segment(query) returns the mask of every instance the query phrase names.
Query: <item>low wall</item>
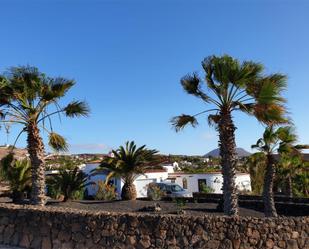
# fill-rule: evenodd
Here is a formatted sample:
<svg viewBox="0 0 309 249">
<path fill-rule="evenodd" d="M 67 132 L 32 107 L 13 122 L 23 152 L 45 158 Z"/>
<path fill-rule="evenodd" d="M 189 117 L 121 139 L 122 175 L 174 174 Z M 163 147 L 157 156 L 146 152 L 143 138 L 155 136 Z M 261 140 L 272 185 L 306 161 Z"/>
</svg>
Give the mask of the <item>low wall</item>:
<svg viewBox="0 0 309 249">
<path fill-rule="evenodd" d="M 141 248 L 190 248 L 223 249 L 285 248 L 290 249 L 300 249 L 309 248 L 309 217 L 284 217 L 275 219 L 242 217 L 237 219 L 223 216 L 208 216 L 194 217 L 194 216 L 122 214 L 102 212 L 90 212 L 68 209 L 47 207 L 39 208 L 6 204 L 0 204 L 0 244 L 7 244 L 29 248 L 42 248 L 46 249 L 55 248 L 116 248 L 120 249 Z"/>
</svg>

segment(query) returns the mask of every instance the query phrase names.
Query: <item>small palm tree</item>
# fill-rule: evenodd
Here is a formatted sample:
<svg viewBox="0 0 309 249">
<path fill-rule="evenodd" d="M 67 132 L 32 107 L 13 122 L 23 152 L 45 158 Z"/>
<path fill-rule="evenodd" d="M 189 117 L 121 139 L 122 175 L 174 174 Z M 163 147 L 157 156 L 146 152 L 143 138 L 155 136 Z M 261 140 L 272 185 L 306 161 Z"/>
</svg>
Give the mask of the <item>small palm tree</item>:
<svg viewBox="0 0 309 249">
<path fill-rule="evenodd" d="M 60 170 L 58 175 L 52 176 L 47 179 L 47 181 L 48 187 L 53 188 L 55 191 L 60 193 L 64 195 L 64 201 L 66 201 L 74 198 L 77 192 L 83 191 L 83 190 L 87 184 L 87 175 L 81 171 L 78 167 L 77 167 L 72 170 L 63 170 L 65 169 Z"/>
<path fill-rule="evenodd" d="M 219 144 L 223 177 L 224 211 L 225 215 L 238 215 L 238 211 L 237 194 L 235 182 L 235 168 L 237 163 L 235 137 L 235 127 L 232 116 L 234 112 L 241 111 L 254 116 L 261 122 L 269 124 L 285 122 L 283 116 L 285 109 L 283 105 L 284 100 L 281 96 L 281 92 L 285 89 L 286 83 L 286 76 L 279 74 L 263 75 L 263 65 L 250 61 L 245 61 L 241 63 L 237 60 L 229 56 L 225 55 L 221 57 L 213 56 L 208 57 L 202 62 L 202 66 L 205 72 L 205 85 L 202 80 L 196 73 L 182 77 L 181 82 L 184 89 L 187 93 L 197 97 L 208 105 L 210 108 L 194 115 L 189 115 L 183 114 L 172 119 L 171 121 L 177 132 L 190 123 L 194 128 L 198 123 L 196 117 L 203 114 L 208 114 L 208 123 L 215 126 L 219 134 Z"/>
<path fill-rule="evenodd" d="M 9 185 L 12 192 L 12 198 L 14 203 L 16 202 L 20 202 L 24 197 L 24 193 L 30 189 L 31 185 L 31 169 L 30 162 L 26 159 L 22 160 L 18 160 L 14 159 L 14 155 L 9 153 L 6 157 L 1 160 L 1 165 L 4 178 L 6 180 L 9 182 Z"/>
<path fill-rule="evenodd" d="M 298 139 L 294 128 L 295 127 L 287 126 L 281 129 L 278 135 L 281 142 L 278 152 L 280 153 L 280 158 L 279 165 L 281 173 L 285 175 L 284 179 L 286 183 L 286 193 L 289 197 L 293 197 L 293 186 L 292 180 L 295 176 L 298 171 L 301 170 L 302 164 L 303 166 L 302 159 L 302 150 L 309 148 L 309 145 L 305 144 L 296 144 Z"/>
<path fill-rule="evenodd" d="M 61 108 L 59 101 L 74 85 L 75 81 L 62 78 L 52 78 L 47 76 L 34 67 L 27 66 L 25 67 L 13 67 L 6 73 L 0 77 L 0 103 L 2 122 L 5 123 L 19 124 L 23 127 L 16 140 L 17 140 L 24 131 L 27 135 L 27 147 L 31 162 L 32 182 L 31 204 L 45 205 L 45 172 L 44 145 L 40 133 L 41 128 L 49 134 L 49 145 L 54 149 L 58 151 L 63 150 L 67 150 L 68 146 L 65 139 L 53 131 L 51 119 L 54 115 L 58 115 L 63 114 L 68 117 L 86 116 L 89 112 L 87 105 L 83 102 L 77 101 L 73 101 Z"/>
<path fill-rule="evenodd" d="M 252 192 L 255 194 L 260 195 L 262 194 L 264 177 L 266 165 L 265 164 L 265 157 L 264 153 L 262 153 L 258 152 L 253 154 L 246 159 L 245 166 L 247 170 L 245 171 L 250 174 L 252 188 Z"/>
<path fill-rule="evenodd" d="M 252 145 L 252 148 L 254 148 L 265 154 L 266 166 L 266 170 L 264 178 L 263 195 L 265 216 L 272 217 L 276 217 L 277 215 L 274 199 L 274 195 L 273 191 L 275 174 L 276 162 L 274 155 L 277 151 L 280 154 L 285 156 L 289 153 L 300 153 L 301 149 L 307 148 L 307 145 L 295 145 L 296 137 L 293 127 L 289 126 L 281 127 L 275 129 L 274 126 L 268 126 L 263 133 L 263 137 L 259 139 L 255 145 Z"/>
<path fill-rule="evenodd" d="M 278 131 L 275 130 L 273 126 L 269 126 L 264 130 L 263 137 L 258 140 L 256 144 L 251 146 L 252 148 L 256 149 L 265 154 L 265 158 L 266 170 L 264 177 L 263 193 L 264 209 L 265 216 L 272 217 L 276 217 L 277 215 L 274 199 L 273 192 L 273 188 L 275 173 L 275 166 L 276 160 L 275 162 L 274 154 L 278 148 L 280 141 L 278 137 Z"/>
<path fill-rule="evenodd" d="M 114 157 L 109 157 L 104 159 L 100 164 L 99 169 L 106 169 L 110 171 L 106 179 L 106 184 L 113 177 L 122 177 L 124 184 L 122 188 L 121 197 L 124 200 L 133 200 L 137 198 L 136 188 L 134 184 L 134 181 L 138 175 L 142 174 L 148 169 L 155 168 L 154 164 L 157 160 L 155 156 L 158 151 L 154 150 L 150 150 L 146 148 L 146 145 L 137 148 L 137 147 L 133 140 L 132 142 L 126 142 L 125 147 L 121 146 L 116 150 L 112 151 Z"/>
</svg>

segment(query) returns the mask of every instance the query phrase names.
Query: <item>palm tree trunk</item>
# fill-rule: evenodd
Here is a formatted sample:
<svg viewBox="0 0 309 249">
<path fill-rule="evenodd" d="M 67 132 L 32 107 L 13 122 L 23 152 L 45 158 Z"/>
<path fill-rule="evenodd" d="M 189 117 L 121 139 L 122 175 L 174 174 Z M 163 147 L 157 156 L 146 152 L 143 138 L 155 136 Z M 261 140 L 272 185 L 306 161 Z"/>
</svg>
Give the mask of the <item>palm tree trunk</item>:
<svg viewBox="0 0 309 249">
<path fill-rule="evenodd" d="M 45 205 L 46 196 L 45 195 L 45 169 L 44 150 L 44 146 L 42 140 L 40 136 L 40 131 L 36 123 L 29 123 L 27 130 L 27 135 L 28 151 L 30 158 L 31 164 L 32 182 L 31 203 L 35 205 L 41 205 L 41 206 Z"/>
<path fill-rule="evenodd" d="M 264 212 L 266 217 L 277 217 L 277 214 L 275 206 L 273 190 L 273 185 L 275 173 L 274 159 L 272 155 L 270 154 L 268 155 L 267 156 L 267 162 L 265 175 L 264 180 L 263 198 L 264 204 Z"/>
<path fill-rule="evenodd" d="M 290 172 L 287 177 L 286 194 L 287 192 L 288 197 L 292 198 L 293 197 L 292 182 L 292 178 Z"/>
<path fill-rule="evenodd" d="M 121 198 L 124 200 L 136 200 L 137 196 L 136 188 L 133 182 L 134 181 L 128 180 L 130 181 L 125 180 L 124 186 L 122 187 Z"/>
<path fill-rule="evenodd" d="M 234 133 L 236 128 L 233 123 L 230 111 L 221 111 L 220 115 L 221 117 L 218 125 L 219 137 L 219 146 L 220 150 L 221 162 L 223 177 L 223 186 L 224 208 L 224 214 L 231 216 L 238 216 L 238 203 L 237 190 L 235 182 L 235 169 L 237 161 L 236 156 L 236 148 L 235 137 Z"/>
</svg>

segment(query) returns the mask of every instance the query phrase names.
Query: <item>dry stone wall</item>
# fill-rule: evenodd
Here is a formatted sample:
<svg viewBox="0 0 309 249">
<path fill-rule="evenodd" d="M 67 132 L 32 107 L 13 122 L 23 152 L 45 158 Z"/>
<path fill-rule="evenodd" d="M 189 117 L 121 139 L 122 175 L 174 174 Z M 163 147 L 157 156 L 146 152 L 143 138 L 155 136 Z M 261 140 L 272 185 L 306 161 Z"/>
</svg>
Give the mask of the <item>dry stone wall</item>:
<svg viewBox="0 0 309 249">
<path fill-rule="evenodd" d="M 120 214 L 116 213 L 80 211 L 62 208 L 21 206 L 8 204 L 0 204 L 0 243 L 28 248 L 41 248 L 45 249 L 58 248 L 70 249 L 101 248 L 127 249 L 134 248 L 174 248 L 236 249 L 252 249 L 256 248 L 269 249 L 279 249 L 283 248 L 290 249 L 309 249 L 309 217 L 285 217 L 277 219 L 241 217 L 237 219 L 223 216 L 205 216 L 197 217 L 193 216 Z"/>
</svg>

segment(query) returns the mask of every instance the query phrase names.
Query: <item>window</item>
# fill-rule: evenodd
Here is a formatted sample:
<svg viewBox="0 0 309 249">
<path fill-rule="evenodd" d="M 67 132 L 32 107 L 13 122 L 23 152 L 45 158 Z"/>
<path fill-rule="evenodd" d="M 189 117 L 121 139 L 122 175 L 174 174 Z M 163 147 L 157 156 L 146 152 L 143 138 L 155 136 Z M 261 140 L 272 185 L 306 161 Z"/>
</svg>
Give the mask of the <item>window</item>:
<svg viewBox="0 0 309 249">
<path fill-rule="evenodd" d="M 176 183 L 175 185 L 171 185 L 170 188 L 172 192 L 180 192 L 184 190 L 178 185 Z"/>
<path fill-rule="evenodd" d="M 183 184 L 183 189 L 187 189 L 188 187 L 188 183 L 186 178 L 183 178 L 182 182 Z"/>
</svg>

